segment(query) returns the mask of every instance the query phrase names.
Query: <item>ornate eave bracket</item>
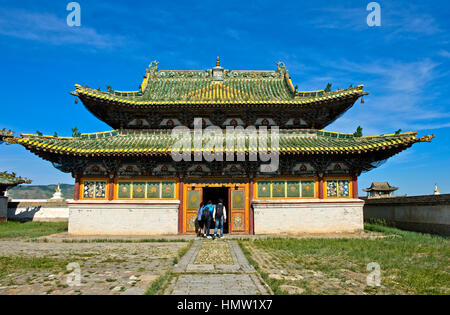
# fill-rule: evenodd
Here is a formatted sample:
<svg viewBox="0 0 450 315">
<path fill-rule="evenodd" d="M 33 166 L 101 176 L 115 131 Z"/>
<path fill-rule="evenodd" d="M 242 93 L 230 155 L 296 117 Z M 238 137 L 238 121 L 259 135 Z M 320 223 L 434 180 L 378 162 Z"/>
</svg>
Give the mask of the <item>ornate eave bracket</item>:
<svg viewBox="0 0 450 315">
<path fill-rule="evenodd" d="M 435 135 L 433 134 L 431 135 L 427 135 L 420 138 L 419 138 L 417 142 L 431 142 L 431 140 L 435 138 Z"/>
</svg>

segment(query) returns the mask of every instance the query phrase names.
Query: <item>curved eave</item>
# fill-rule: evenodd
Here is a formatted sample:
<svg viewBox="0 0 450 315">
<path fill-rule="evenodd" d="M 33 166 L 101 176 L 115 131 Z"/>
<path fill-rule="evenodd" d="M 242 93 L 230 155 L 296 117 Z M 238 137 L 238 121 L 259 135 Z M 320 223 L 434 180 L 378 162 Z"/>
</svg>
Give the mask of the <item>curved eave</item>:
<svg viewBox="0 0 450 315">
<path fill-rule="evenodd" d="M 82 149 L 71 146 L 71 144 L 80 142 L 85 144 L 93 140 L 81 140 L 78 138 L 54 138 L 55 143 L 49 144 L 42 141 L 49 138 L 30 135 L 25 135 L 25 137 L 6 138 L 6 142 L 20 144 L 33 153 L 45 159 L 49 155 L 55 155 L 87 158 L 100 157 L 141 157 L 166 156 L 170 157 L 171 153 L 171 149 L 170 145 L 166 147 L 128 148 L 100 149 Z M 313 155 L 334 155 L 339 156 L 382 153 L 388 157 L 396 154 L 410 147 L 415 143 L 420 142 L 430 142 L 434 136 L 426 136 L 418 139 L 415 132 L 401 134 L 396 139 L 387 139 L 385 141 L 367 145 L 355 145 L 339 147 L 340 146 L 303 146 L 287 145 L 281 144 L 279 150 L 280 154 L 286 156 L 293 155 L 300 155 L 304 156 Z M 254 148 L 246 148 L 245 155 L 255 151 Z M 192 150 L 192 154 L 201 152 Z M 227 150 L 217 151 L 218 152 L 228 152 Z M 234 150 L 235 153 L 242 152 Z M 382 139 L 379 135 L 378 140 Z M 273 149 L 269 147 L 269 151 Z"/>
<path fill-rule="evenodd" d="M 177 106 L 175 107 L 196 105 L 203 106 L 208 106 L 215 105 L 232 107 L 236 105 L 289 105 L 302 106 L 315 105 L 348 99 L 356 99 L 369 93 L 362 90 L 363 86 L 327 93 L 321 96 L 315 97 L 297 97 L 290 99 L 247 100 L 243 99 L 221 99 L 217 100 L 209 99 L 173 100 L 147 101 L 139 100 L 139 98 L 133 99 L 127 99 L 105 93 L 78 85 L 76 85 L 76 91 L 71 92 L 72 95 L 77 96 L 85 103 L 85 100 L 94 101 L 97 103 L 114 105 L 131 108 L 160 107 Z"/>
</svg>

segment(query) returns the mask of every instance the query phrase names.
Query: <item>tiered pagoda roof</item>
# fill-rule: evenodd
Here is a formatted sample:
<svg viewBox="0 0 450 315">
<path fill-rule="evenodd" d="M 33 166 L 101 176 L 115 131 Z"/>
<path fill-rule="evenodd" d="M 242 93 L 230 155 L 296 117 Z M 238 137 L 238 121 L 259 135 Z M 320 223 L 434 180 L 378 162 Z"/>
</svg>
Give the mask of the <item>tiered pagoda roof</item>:
<svg viewBox="0 0 450 315">
<path fill-rule="evenodd" d="M 16 137 L 11 133 L 0 133 L 0 140 L 21 145 L 42 158 L 59 164 L 63 160 L 82 161 L 109 158 L 115 158 L 135 161 L 142 157 L 156 157 L 169 158 L 173 147 L 177 139 L 172 137 L 170 126 L 162 127 L 162 121 L 173 118 L 180 121 L 181 125 L 191 126 L 195 117 L 210 119 L 211 123 L 223 127 L 226 120 L 236 116 L 247 126 L 256 125 L 257 119 L 272 120 L 280 127 L 279 147 L 258 148 L 262 150 L 276 151 L 285 156 L 291 156 L 296 160 L 302 157 L 322 157 L 329 156 L 329 160 L 343 159 L 347 158 L 372 162 L 385 160 L 418 142 L 432 141 L 433 136 L 418 137 L 416 132 L 400 133 L 366 137 L 359 137 L 353 134 L 337 133 L 320 130 L 341 115 L 353 105 L 357 99 L 367 94 L 361 85 L 343 90 L 332 91 L 329 84 L 326 89 L 318 91 L 300 92 L 293 85 L 284 64 L 278 63 L 277 71 L 243 71 L 227 70 L 221 67 L 218 60 L 215 68 L 202 71 L 184 71 L 158 70 L 158 62 L 153 62 L 147 70 L 139 91 L 129 92 L 114 91 L 109 86 L 106 92 L 76 85 L 76 90 L 71 93 L 81 99 L 86 107 L 96 116 L 116 130 L 101 133 L 81 134 L 75 129 L 73 137 L 61 137 L 26 134 Z M 259 151 L 249 139 L 247 134 L 245 141 L 246 145 L 241 152 L 249 153 Z M 225 142 L 222 151 L 227 152 Z M 210 139 L 202 139 L 206 144 Z M 139 120 L 139 124 L 130 124 Z"/>
<path fill-rule="evenodd" d="M 194 114 L 206 114 L 218 110 L 233 113 L 250 109 L 258 113 L 279 112 L 281 109 L 292 117 L 300 115 L 306 120 L 305 128 L 324 128 L 352 106 L 358 98 L 367 94 L 361 85 L 340 90 L 333 91 L 329 88 L 317 91 L 299 91 L 293 85 L 289 74 L 283 63 L 278 63 L 277 71 L 244 71 L 228 70 L 218 67 L 202 71 L 158 70 L 158 63 L 153 62 L 147 70 L 139 90 L 130 92 L 116 91 L 108 87 L 108 91 L 75 85 L 75 90 L 71 93 L 80 98 L 85 106 L 97 117 L 116 129 L 123 127 L 127 128 L 127 122 L 137 117 L 143 117 L 157 112 L 166 113 L 176 113 L 188 110 Z M 215 77 L 214 71 L 221 71 L 221 77 Z M 318 112 L 323 113 L 319 118 Z"/>
</svg>

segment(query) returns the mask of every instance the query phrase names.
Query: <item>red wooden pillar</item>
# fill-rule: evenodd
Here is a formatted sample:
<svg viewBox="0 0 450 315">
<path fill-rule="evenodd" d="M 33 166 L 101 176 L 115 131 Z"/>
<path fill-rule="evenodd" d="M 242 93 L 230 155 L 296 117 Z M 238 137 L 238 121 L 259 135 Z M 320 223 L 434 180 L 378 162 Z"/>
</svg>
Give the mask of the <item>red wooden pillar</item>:
<svg viewBox="0 0 450 315">
<path fill-rule="evenodd" d="M 358 187 L 358 182 L 357 175 L 354 175 L 352 179 L 352 190 L 353 194 L 352 194 L 354 199 L 358 199 L 359 198 Z"/>
<path fill-rule="evenodd" d="M 178 234 L 183 234 L 183 219 L 184 221 L 183 213 L 184 195 L 183 197 L 184 189 L 184 182 L 182 178 L 180 178 L 179 187 L 179 199 L 180 203 L 179 205 L 178 224 Z"/>
<path fill-rule="evenodd" d="M 254 211 L 252 205 L 253 198 L 254 192 L 254 182 L 252 177 L 249 181 L 249 205 L 248 203 L 249 209 L 249 233 L 250 235 L 254 235 Z"/>
<path fill-rule="evenodd" d="M 110 177 L 109 179 L 108 192 L 108 200 L 111 201 L 114 199 L 114 190 L 115 188 L 114 177 Z"/>
<path fill-rule="evenodd" d="M 80 193 L 81 179 L 79 175 L 76 175 L 75 177 L 75 181 L 74 196 L 74 200 L 77 201 L 80 199 Z"/>
<path fill-rule="evenodd" d="M 324 189 L 324 183 L 323 176 L 319 176 L 319 187 L 318 191 L 319 195 L 319 199 L 324 199 L 324 192 L 323 187 Z"/>
</svg>

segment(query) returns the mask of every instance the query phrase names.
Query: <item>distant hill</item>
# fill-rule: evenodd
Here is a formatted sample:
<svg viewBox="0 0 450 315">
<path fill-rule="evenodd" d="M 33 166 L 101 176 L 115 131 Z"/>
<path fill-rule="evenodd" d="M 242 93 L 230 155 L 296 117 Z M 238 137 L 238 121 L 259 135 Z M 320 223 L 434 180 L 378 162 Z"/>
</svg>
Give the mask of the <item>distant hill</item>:
<svg viewBox="0 0 450 315">
<path fill-rule="evenodd" d="M 8 191 L 9 196 L 13 199 L 50 199 L 56 191 L 57 185 L 20 185 L 16 187 L 9 190 Z M 74 193 L 74 185 L 66 184 L 61 184 L 60 187 L 62 194 L 65 199 L 73 199 Z"/>
</svg>

